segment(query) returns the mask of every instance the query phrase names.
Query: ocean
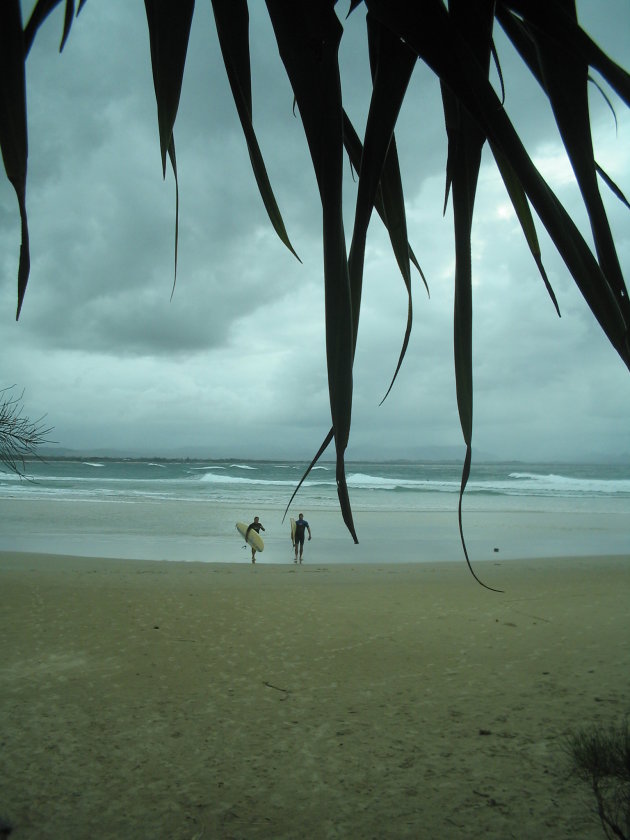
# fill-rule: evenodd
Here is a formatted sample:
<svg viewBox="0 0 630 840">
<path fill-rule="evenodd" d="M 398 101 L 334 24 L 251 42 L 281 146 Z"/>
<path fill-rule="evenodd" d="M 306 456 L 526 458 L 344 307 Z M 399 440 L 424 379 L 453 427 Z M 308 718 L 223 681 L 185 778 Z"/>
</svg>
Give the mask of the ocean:
<svg viewBox="0 0 630 840">
<path fill-rule="evenodd" d="M 348 482 L 360 544 L 356 547 L 345 529 L 338 509 L 334 463 L 318 463 L 302 486 L 283 523 L 285 509 L 307 463 L 288 462 L 103 459 L 28 461 L 26 480 L 8 472 L 0 472 L 0 550 L 171 560 L 247 562 L 249 555 L 235 529 L 236 520 L 249 522 L 258 514 L 265 527 L 265 551 L 259 562 L 289 562 L 291 558 L 288 518 L 302 511 L 311 525 L 314 540 L 305 549 L 305 560 L 316 563 L 463 560 L 457 521 L 461 463 L 348 463 Z M 630 554 L 630 465 L 483 463 L 474 464 L 464 499 L 464 529 L 471 560 L 502 560 L 511 558 L 595 554 Z"/>
</svg>

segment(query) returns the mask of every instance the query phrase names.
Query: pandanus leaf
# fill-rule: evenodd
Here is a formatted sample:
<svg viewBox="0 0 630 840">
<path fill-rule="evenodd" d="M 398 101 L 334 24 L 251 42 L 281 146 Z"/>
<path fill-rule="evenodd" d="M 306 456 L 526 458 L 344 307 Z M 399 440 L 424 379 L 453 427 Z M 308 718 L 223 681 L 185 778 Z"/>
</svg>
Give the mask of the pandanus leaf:
<svg viewBox="0 0 630 840">
<path fill-rule="evenodd" d="M 294 499 L 301 487 L 313 468 L 322 456 L 334 438 L 334 428 L 331 427 L 320 447 L 308 466 L 294 490 L 286 506 L 283 516 L 283 522 Z"/>
<path fill-rule="evenodd" d="M 178 110 L 190 31 L 194 9 L 194 0 L 182 0 L 176 5 L 166 0 L 144 0 L 149 33 L 153 80 L 157 104 L 159 132 L 163 177 L 166 175 L 166 159 L 168 154 L 170 160 L 175 181 L 176 197 L 175 228 L 175 260 L 173 290 L 174 291 L 177 275 L 178 232 L 179 226 L 179 193 L 173 130 Z"/>
<path fill-rule="evenodd" d="M 26 205 L 26 184 L 28 151 L 24 54 L 21 10 L 19 0 L 3 0 L 0 4 L 0 147 L 7 177 L 16 192 L 21 220 L 21 243 L 18 270 L 17 319 L 20 313 L 28 281 L 30 266 L 29 232 Z"/>
<path fill-rule="evenodd" d="M 354 346 L 352 307 L 342 212 L 343 118 L 338 60 L 338 50 L 342 29 L 331 3 L 307 5 L 278 0 L 266 0 L 281 57 L 291 84 L 304 128 L 320 193 L 323 221 L 326 339 L 329 393 L 336 452 L 336 483 L 343 518 L 353 538 L 357 542 L 346 481 L 344 457 L 349 437 L 352 402 L 352 369 Z"/>
<path fill-rule="evenodd" d="M 597 183 L 597 169 L 593 151 L 588 100 L 588 65 L 583 55 L 574 49 L 574 42 L 569 40 L 559 41 L 556 37 L 547 34 L 525 18 L 524 22 L 512 25 L 512 31 L 521 44 L 528 44 L 527 61 L 549 98 L 559 131 L 574 171 L 590 221 L 600 266 L 617 299 L 626 321 L 630 323 L 630 306 L 612 235 Z M 555 0 L 558 14 L 564 14 L 567 28 L 579 29 L 574 0 Z"/>
<path fill-rule="evenodd" d="M 353 313 L 354 351 L 358 332 L 365 239 L 372 209 L 376 208 L 388 231 L 392 245 L 408 294 L 408 318 L 403 346 L 395 373 L 384 399 L 386 398 L 400 368 L 408 342 L 412 322 L 410 260 L 414 263 L 426 284 L 424 276 L 408 242 L 403 192 L 393 130 L 398 113 L 416 58 L 397 38 L 393 44 L 388 32 L 381 33 L 386 43 L 381 45 L 379 36 L 372 31 L 371 42 L 371 57 L 374 85 L 366 131 L 366 144 L 365 149 L 344 110 L 343 115 L 343 140 L 352 164 L 360 174 L 355 223 L 349 261 Z M 302 477 L 285 510 L 285 516 L 293 499 L 306 478 L 332 440 L 333 430 L 331 429 Z"/>
<path fill-rule="evenodd" d="M 25 56 L 29 52 L 38 29 L 51 12 L 62 0 L 38 0 L 32 11 L 24 31 L 24 40 Z M 70 31 L 74 15 L 74 0 L 66 0 L 64 18 L 64 24 L 59 51 L 62 52 Z M 81 10 L 82 4 L 80 4 L 77 13 Z"/>
<path fill-rule="evenodd" d="M 559 317 L 561 315 L 558 302 L 543 265 L 541 251 L 533 218 L 525 192 L 508 161 L 494 145 L 490 144 L 496 163 L 505 185 L 528 245 Z"/>
<path fill-rule="evenodd" d="M 630 106 L 630 74 L 612 60 L 580 27 L 574 16 L 567 14 L 564 0 L 547 0 L 543 3 L 529 0 L 497 0 L 495 14 L 503 28 L 508 13 L 514 13 L 537 29 L 546 33 L 570 52 L 580 56 L 591 67 L 598 71 L 625 102 Z"/>
<path fill-rule="evenodd" d="M 622 191 L 618 186 L 598 164 L 596 164 L 597 171 L 608 187 L 618 199 L 630 209 L 630 203 Z"/>
<path fill-rule="evenodd" d="M 394 128 L 417 58 L 412 50 L 368 14 L 367 19 L 369 52 L 373 86 L 359 171 L 359 182 L 349 263 L 355 347 L 358 333 L 367 231 L 379 189 L 383 182 L 383 171 L 389 157 L 391 168 L 387 175 L 395 180 L 398 169 L 394 133 Z M 397 197 L 403 207 L 390 231 L 400 261 L 399 265 L 408 294 L 408 319 L 401 352 L 393 379 L 395 379 L 407 347 L 412 324 L 411 282 L 408 241 L 401 193 Z M 391 210 L 395 213 L 395 204 L 390 202 Z"/>
<path fill-rule="evenodd" d="M 521 183 L 531 204 L 547 230 L 555 246 L 600 325 L 626 365 L 630 366 L 630 351 L 627 325 L 618 303 L 600 267 L 573 221 L 533 164 L 492 87 L 466 41 L 452 29 L 448 14 L 439 0 L 427 0 L 419 7 L 410 7 L 401 0 L 367 0 L 371 9 L 377 9 L 379 17 L 397 33 L 404 32 L 407 41 L 451 89 L 477 122 L 484 133 L 509 161 Z M 431 16 L 431 26 L 421 25 L 420 13 Z"/>
<path fill-rule="evenodd" d="M 171 301 L 174 294 L 177 277 L 179 228 L 179 188 L 174 138 L 172 136 L 168 148 L 168 153 L 174 177 L 175 185 L 175 224 L 174 247 L 174 275 L 173 284 L 171 292 Z"/>
<path fill-rule="evenodd" d="M 249 14 L 246 0 L 212 0 L 212 4 L 223 58 L 234 100 L 245 137 L 254 174 L 262 199 L 270 220 L 280 239 L 293 254 L 299 259 L 290 241 L 272 189 L 254 129 L 252 119 L 252 101 L 249 44 Z"/>
<path fill-rule="evenodd" d="M 605 91 L 600 83 L 589 74 L 588 80 L 595 88 L 604 100 L 608 107 L 614 120 L 615 128 L 616 133 L 618 129 L 618 122 L 616 113 L 612 103 L 609 97 Z"/>
<path fill-rule="evenodd" d="M 163 173 L 164 178 L 166 173 L 166 159 L 171 142 L 179 104 L 190 31 L 194 9 L 194 0 L 180 0 L 176 5 L 166 0 L 145 0 L 145 5 L 149 34 L 153 77 L 157 106 L 160 143 Z"/>
<path fill-rule="evenodd" d="M 605 209 L 599 191 L 590 127 L 587 87 L 588 67 L 584 62 L 562 51 L 556 44 L 538 33 L 539 51 L 547 90 L 561 135 L 579 185 L 589 217 L 600 265 L 617 298 L 626 320 L 630 322 L 630 310 L 626 288 Z"/>
<path fill-rule="evenodd" d="M 424 273 L 410 244 L 402 235 L 402 231 L 406 229 L 406 219 L 403 190 L 397 154 L 394 147 L 388 152 L 375 202 L 375 208 L 388 232 L 396 260 L 403 276 L 405 264 L 410 260 L 420 274 L 427 292 L 430 297 L 429 288 Z M 348 116 L 344 110 L 344 144 L 353 168 L 358 172 L 360 168 L 363 149 L 361 141 Z"/>
<path fill-rule="evenodd" d="M 472 569 L 463 532 L 462 509 L 463 495 L 469 478 L 472 455 L 473 402 L 472 339 L 472 280 L 471 237 L 476 191 L 485 136 L 468 112 L 456 98 L 446 84 L 441 84 L 448 141 L 447 184 L 451 185 L 452 193 L 456 256 L 454 310 L 454 349 L 457 399 L 460 422 L 466 446 L 466 452 L 459 495 L 458 516 L 461 542 L 469 569 L 478 582 L 485 586 Z M 472 51 L 481 69 L 488 75 L 492 43 L 493 1 L 472 4 L 458 0 L 450 0 L 449 7 L 453 26 L 470 41 Z"/>
</svg>

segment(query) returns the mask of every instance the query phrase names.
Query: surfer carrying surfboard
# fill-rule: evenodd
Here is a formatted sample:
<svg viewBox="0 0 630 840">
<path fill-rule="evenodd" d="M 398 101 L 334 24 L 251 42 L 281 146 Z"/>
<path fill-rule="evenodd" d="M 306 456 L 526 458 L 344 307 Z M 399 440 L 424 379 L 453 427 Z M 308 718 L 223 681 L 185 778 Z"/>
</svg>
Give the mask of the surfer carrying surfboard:
<svg viewBox="0 0 630 840">
<path fill-rule="evenodd" d="M 246 543 L 248 537 L 251 530 L 253 530 L 257 533 L 259 533 L 266 530 L 260 521 L 258 516 L 255 516 L 253 522 L 248 526 L 245 536 Z M 255 564 L 255 559 L 256 549 L 252 544 L 251 548 L 252 554 L 252 563 Z"/>
<path fill-rule="evenodd" d="M 293 536 L 295 552 L 295 563 L 298 563 L 298 545 L 299 547 L 299 563 L 301 564 L 302 560 L 304 545 L 305 531 L 308 530 L 308 540 L 310 541 L 312 537 L 309 523 L 303 518 L 303 514 L 300 512 L 298 518 L 295 523 L 295 532 Z"/>
</svg>

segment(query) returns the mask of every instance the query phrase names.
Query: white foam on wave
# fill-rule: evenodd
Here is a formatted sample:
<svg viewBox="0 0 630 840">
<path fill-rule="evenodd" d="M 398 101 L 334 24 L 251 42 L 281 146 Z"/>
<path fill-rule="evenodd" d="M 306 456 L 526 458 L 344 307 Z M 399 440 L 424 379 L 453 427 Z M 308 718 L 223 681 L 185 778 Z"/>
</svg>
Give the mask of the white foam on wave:
<svg viewBox="0 0 630 840">
<path fill-rule="evenodd" d="M 199 478 L 201 482 L 220 485 L 235 484 L 252 486 L 257 485 L 291 487 L 295 487 L 295 480 L 268 479 L 260 478 L 248 478 L 237 476 L 217 475 L 209 471 Z M 303 486 L 314 486 L 318 484 L 333 485 L 332 481 L 307 481 L 303 482 Z"/>
<path fill-rule="evenodd" d="M 347 476 L 347 482 L 349 486 L 358 489 L 389 490 L 403 489 L 442 491 L 451 491 L 458 486 L 456 482 L 446 481 L 436 481 L 405 479 L 401 478 L 374 476 L 369 474 L 357 473 Z"/>
<path fill-rule="evenodd" d="M 82 462 L 84 465 L 97 468 L 103 468 L 105 465 L 103 463 L 91 462 Z"/>
<path fill-rule="evenodd" d="M 630 494 L 630 479 L 604 479 L 572 477 L 552 473 L 544 474 L 521 472 L 514 472 L 509 474 L 509 478 L 515 480 L 521 488 L 536 492 L 555 493 L 576 495 L 583 494 L 594 494 L 603 493 L 607 495 L 621 493 Z M 500 489 L 511 486 L 507 484 Z"/>
<path fill-rule="evenodd" d="M 234 468 L 246 470 L 256 470 L 257 468 L 249 465 L 243 464 L 231 464 L 230 466 Z"/>
</svg>

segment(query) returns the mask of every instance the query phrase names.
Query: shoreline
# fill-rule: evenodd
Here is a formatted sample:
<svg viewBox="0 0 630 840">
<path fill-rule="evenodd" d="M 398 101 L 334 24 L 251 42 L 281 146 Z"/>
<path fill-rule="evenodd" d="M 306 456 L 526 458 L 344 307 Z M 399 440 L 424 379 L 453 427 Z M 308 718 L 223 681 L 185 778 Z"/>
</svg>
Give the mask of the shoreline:
<svg viewBox="0 0 630 840">
<path fill-rule="evenodd" d="M 119 564 L 124 569 L 132 565 L 179 565 L 188 567 L 197 566 L 203 569 L 230 567 L 251 567 L 278 570 L 296 570 L 294 560 L 282 561 L 266 561 L 263 554 L 258 553 L 256 563 L 252 565 L 249 552 L 246 558 L 235 560 L 208 560 L 156 559 L 148 557 L 121 557 L 117 555 L 97 554 L 79 554 L 51 551 L 43 552 L 37 551 L 0 549 L 0 571 L 10 569 L 19 570 L 26 561 L 47 567 L 62 564 Z M 630 568 L 630 555 L 619 553 L 603 553 L 587 555 L 572 554 L 529 557 L 503 557 L 499 554 L 472 561 L 473 570 L 477 564 L 482 566 L 525 565 L 528 569 L 558 564 L 566 564 L 574 567 L 591 566 L 602 563 Z M 384 560 L 367 562 L 361 559 L 344 561 L 311 561 L 306 555 L 301 568 L 362 569 L 368 570 L 382 567 L 390 571 L 400 568 L 417 567 L 462 568 L 470 575 L 463 553 L 461 558 L 437 561 L 412 559 L 394 561 Z"/>
<path fill-rule="evenodd" d="M 626 557 L 536 558 L 482 563 L 483 581 L 506 590 L 500 595 L 478 586 L 462 561 L 426 563 L 273 564 L 172 562 L 0 552 L 2 664 L 0 668 L 0 705 L 2 794 L 0 814 L 13 825 L 15 840 L 53 840 L 63 836 L 146 839 L 165 836 L 178 840 L 209 837 L 285 838 L 404 837 L 495 838 L 553 836 L 555 840 L 590 840 L 602 833 L 588 786 L 571 776 L 563 744 L 568 733 L 586 725 L 607 725 L 627 715 L 630 692 L 630 560 Z"/>
<path fill-rule="evenodd" d="M 265 550 L 260 556 L 261 564 L 291 562 L 292 556 L 288 519 L 282 523 L 282 511 L 262 505 L 247 509 L 231 504 L 216 506 L 185 502 L 135 503 L 97 501 L 79 504 L 43 500 L 29 501 L 0 499 L 0 550 L 160 560 L 242 562 L 246 553 L 234 526 L 237 521 L 250 521 L 256 513 L 265 526 Z M 575 511 L 501 510 L 464 510 L 464 535 L 472 564 L 489 560 L 557 556 L 630 554 L 627 505 L 619 504 L 595 512 L 578 507 Z M 464 561 L 456 511 L 355 511 L 355 521 L 360 543 L 355 546 L 337 509 L 310 509 L 304 509 L 313 531 L 313 540 L 305 545 L 307 562 L 344 563 Z"/>
</svg>

